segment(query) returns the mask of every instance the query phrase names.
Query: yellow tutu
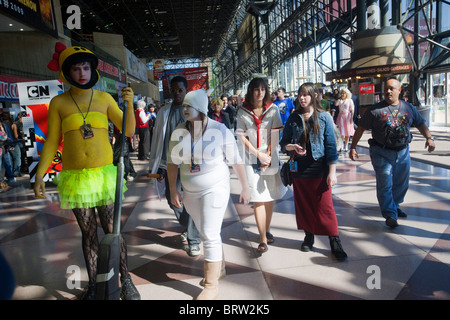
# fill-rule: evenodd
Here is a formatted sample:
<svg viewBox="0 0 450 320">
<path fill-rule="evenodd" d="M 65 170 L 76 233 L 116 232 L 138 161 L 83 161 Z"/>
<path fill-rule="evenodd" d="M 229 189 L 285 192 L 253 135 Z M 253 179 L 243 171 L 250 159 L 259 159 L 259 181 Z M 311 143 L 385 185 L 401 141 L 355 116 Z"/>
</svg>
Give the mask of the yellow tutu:
<svg viewBox="0 0 450 320">
<path fill-rule="evenodd" d="M 82 208 L 89 208 L 112 204 L 115 200 L 116 181 L 117 173 L 117 167 L 111 164 L 101 167 L 76 170 L 62 170 L 54 181 L 57 185 L 61 204 L 61 208 L 65 209 Z M 127 190 L 124 179 L 123 192 Z"/>
</svg>

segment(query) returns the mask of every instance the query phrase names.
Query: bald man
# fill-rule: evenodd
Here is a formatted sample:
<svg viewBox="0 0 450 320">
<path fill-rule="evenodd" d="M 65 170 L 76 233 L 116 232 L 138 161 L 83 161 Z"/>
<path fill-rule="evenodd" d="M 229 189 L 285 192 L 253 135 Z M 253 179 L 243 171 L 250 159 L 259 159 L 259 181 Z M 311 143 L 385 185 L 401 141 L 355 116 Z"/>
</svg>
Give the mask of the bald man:
<svg viewBox="0 0 450 320">
<path fill-rule="evenodd" d="M 352 140 L 349 156 L 354 162 L 358 157 L 356 147 L 365 130 L 371 130 L 372 137 L 369 141 L 371 161 L 376 175 L 376 185 L 377 197 L 382 216 L 386 219 L 386 225 L 393 229 L 398 226 L 398 217 L 406 218 L 406 214 L 398 207 L 403 201 L 409 186 L 410 164 L 409 144 L 413 138 L 410 129 L 414 125 L 426 139 L 425 147 L 431 153 L 435 148 L 435 143 L 423 118 L 414 106 L 409 103 L 399 99 L 401 91 L 401 83 L 393 78 L 386 81 L 384 92 L 384 100 L 368 108 L 361 119 Z"/>
</svg>

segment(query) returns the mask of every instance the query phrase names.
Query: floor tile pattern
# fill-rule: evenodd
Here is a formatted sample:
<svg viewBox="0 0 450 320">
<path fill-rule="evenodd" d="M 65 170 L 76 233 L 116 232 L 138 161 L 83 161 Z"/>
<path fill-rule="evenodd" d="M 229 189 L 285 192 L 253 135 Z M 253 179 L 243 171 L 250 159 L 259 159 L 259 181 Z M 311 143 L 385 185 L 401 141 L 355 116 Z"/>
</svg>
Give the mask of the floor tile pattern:
<svg viewBox="0 0 450 320">
<path fill-rule="evenodd" d="M 389 229 L 380 214 L 376 200 L 374 175 L 367 148 L 363 145 L 357 148 L 361 158 L 354 162 L 341 152 L 338 164 L 338 185 L 333 188 L 334 203 L 338 219 L 341 241 L 349 257 L 344 263 L 332 259 L 327 237 L 316 237 L 314 250 L 306 253 L 299 250 L 305 233 L 296 229 L 292 190 L 281 200 L 276 202 L 271 231 L 276 239 L 265 254 L 259 255 L 255 252 L 258 242 L 258 235 L 251 205 L 243 205 L 238 202 L 240 186 L 234 174 L 231 180 L 232 193 L 222 227 L 222 234 L 227 276 L 220 281 L 220 300 L 450 300 L 450 168 L 447 159 L 419 161 L 413 157 L 409 191 L 402 207 L 409 217 L 399 220 L 400 227 Z M 88 281 L 81 249 L 81 235 L 72 211 L 59 209 L 58 197 L 54 187 L 48 186 L 46 200 L 35 199 L 26 175 L 13 188 L 0 194 L 0 250 L 13 268 L 17 285 L 13 300 L 56 300 L 76 299 Z M 139 176 L 133 181 L 127 183 L 128 189 L 122 211 L 122 232 L 128 244 L 128 264 L 134 282 L 144 300 L 192 300 L 202 289 L 199 283 L 203 275 L 203 256 L 191 257 L 187 255 L 179 235 L 182 230 L 165 199 L 159 199 L 152 180 L 146 177 L 148 163 L 132 158 Z M 70 271 L 71 265 L 80 269 L 77 280 Z M 416 156 L 425 153 L 422 146 L 411 151 Z M 70 284 L 79 279 L 78 287 L 73 288 Z M 441 133 L 442 140 L 450 135 Z M 99 238 L 104 235 L 99 227 Z"/>
</svg>

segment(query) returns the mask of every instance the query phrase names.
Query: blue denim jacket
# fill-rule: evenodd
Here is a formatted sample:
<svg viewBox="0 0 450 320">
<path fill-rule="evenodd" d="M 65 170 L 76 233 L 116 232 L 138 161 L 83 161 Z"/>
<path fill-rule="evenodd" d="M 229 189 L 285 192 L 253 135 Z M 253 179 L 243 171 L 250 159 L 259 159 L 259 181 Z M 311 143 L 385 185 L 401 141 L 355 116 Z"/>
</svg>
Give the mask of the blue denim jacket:
<svg viewBox="0 0 450 320">
<path fill-rule="evenodd" d="M 328 112 L 319 112 L 318 116 L 320 129 L 320 134 L 318 138 L 312 131 L 311 136 L 311 141 L 312 157 L 316 160 L 324 156 L 328 165 L 337 163 L 339 156 L 338 156 L 334 130 L 334 125 L 333 120 Z M 282 135 L 282 139 L 280 143 L 281 151 L 289 154 L 289 151 L 286 151 L 285 146 L 291 143 L 296 143 L 300 137 L 304 132 L 303 124 L 301 119 L 301 115 L 298 111 L 294 111 L 289 117 L 284 127 Z"/>
</svg>

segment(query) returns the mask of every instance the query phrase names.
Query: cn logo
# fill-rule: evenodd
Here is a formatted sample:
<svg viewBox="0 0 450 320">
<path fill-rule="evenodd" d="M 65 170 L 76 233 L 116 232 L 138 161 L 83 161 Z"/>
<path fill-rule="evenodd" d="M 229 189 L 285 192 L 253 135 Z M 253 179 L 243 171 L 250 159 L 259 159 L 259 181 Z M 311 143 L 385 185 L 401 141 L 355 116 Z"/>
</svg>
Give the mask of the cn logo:
<svg viewBox="0 0 450 320">
<path fill-rule="evenodd" d="M 71 30 L 76 29 L 81 29 L 81 11 L 79 6 L 75 5 L 71 5 L 67 7 L 66 13 L 71 15 L 67 18 L 66 24 L 67 28 Z"/>
<path fill-rule="evenodd" d="M 34 98 L 49 97 L 50 95 L 50 91 L 49 86 L 27 86 L 27 90 L 28 98 Z"/>
</svg>

